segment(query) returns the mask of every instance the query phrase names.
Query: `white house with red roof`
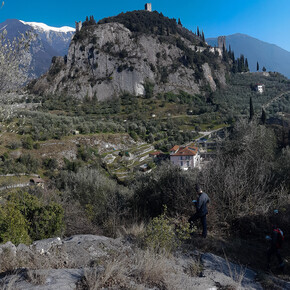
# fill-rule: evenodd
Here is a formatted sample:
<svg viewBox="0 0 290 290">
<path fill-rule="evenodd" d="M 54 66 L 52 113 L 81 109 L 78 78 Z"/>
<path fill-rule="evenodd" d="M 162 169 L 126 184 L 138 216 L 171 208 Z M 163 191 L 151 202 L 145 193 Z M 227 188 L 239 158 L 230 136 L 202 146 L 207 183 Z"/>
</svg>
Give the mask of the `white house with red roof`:
<svg viewBox="0 0 290 290">
<path fill-rule="evenodd" d="M 200 154 L 198 148 L 195 146 L 181 146 L 175 145 L 174 147 L 170 149 L 170 160 L 173 164 L 177 165 L 183 169 L 183 170 L 187 170 L 190 168 L 200 167 Z"/>
</svg>

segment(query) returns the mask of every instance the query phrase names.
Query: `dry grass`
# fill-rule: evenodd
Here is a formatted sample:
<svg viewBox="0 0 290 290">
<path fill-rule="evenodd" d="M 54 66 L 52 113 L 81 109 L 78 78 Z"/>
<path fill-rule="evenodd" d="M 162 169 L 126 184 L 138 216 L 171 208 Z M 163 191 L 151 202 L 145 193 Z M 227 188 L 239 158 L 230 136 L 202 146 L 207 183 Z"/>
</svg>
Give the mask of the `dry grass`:
<svg viewBox="0 0 290 290">
<path fill-rule="evenodd" d="M 16 290 L 18 289 L 16 285 L 17 285 L 18 277 L 16 274 L 15 276 L 11 277 L 7 278 L 9 277 L 3 277 L 5 278 L 1 279 L 0 285 L 0 289 L 3 290 Z"/>
<path fill-rule="evenodd" d="M 28 282 L 33 284 L 36 285 L 42 285 L 46 282 L 47 276 L 45 273 L 38 270 L 34 270 L 28 269 L 27 270 L 25 274 L 25 277 Z"/>
<path fill-rule="evenodd" d="M 12 251 L 11 249 L 7 248 L 3 248 L 3 252 L 0 255 L 0 270 L 1 272 L 12 271 L 17 267 L 17 261 L 16 257 Z"/>
<path fill-rule="evenodd" d="M 169 259 L 166 254 L 157 254 L 149 250 L 144 251 L 139 249 L 136 249 L 135 253 L 129 256 L 127 255 L 121 255 L 112 260 L 106 262 L 103 269 L 95 268 L 86 269 L 82 278 L 77 287 L 78 290 L 88 289 L 92 290 L 105 288 L 114 289 L 143 289 L 146 287 L 162 289 L 178 289 L 180 281 L 176 278 L 181 274 L 181 270 L 176 270 L 172 259 Z"/>
<path fill-rule="evenodd" d="M 149 250 L 144 251 L 137 251 L 134 257 L 133 263 L 134 267 L 131 270 L 131 275 L 136 278 L 137 281 L 143 284 L 148 285 L 153 287 L 166 288 L 167 275 L 175 271 L 168 258 L 164 255 L 153 252 Z"/>
</svg>

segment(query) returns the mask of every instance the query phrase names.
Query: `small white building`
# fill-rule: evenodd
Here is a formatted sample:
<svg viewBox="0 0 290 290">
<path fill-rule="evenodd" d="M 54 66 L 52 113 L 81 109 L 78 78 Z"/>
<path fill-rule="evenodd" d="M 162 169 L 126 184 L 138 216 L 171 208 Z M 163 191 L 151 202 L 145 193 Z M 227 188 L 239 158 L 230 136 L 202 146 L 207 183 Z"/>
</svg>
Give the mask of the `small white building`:
<svg viewBox="0 0 290 290">
<path fill-rule="evenodd" d="M 256 84 L 256 91 L 262 94 L 265 90 L 265 85 L 263 84 Z"/>
<path fill-rule="evenodd" d="M 170 160 L 173 164 L 177 165 L 183 169 L 183 170 L 187 170 L 191 168 L 199 167 L 200 165 L 200 154 L 198 148 L 194 146 L 180 146 L 176 145 L 171 149 L 170 150 Z"/>
</svg>

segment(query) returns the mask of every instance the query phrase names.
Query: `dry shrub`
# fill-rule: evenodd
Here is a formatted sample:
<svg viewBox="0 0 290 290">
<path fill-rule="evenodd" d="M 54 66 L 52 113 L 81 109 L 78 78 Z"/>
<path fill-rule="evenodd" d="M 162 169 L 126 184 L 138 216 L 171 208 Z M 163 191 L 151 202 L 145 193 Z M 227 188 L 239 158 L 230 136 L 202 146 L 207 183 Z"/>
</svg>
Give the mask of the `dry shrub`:
<svg viewBox="0 0 290 290">
<path fill-rule="evenodd" d="M 161 289 L 166 289 L 166 285 L 167 277 L 170 273 L 174 272 L 174 269 L 165 255 L 155 253 L 149 250 L 144 251 L 138 251 L 134 257 L 133 264 L 134 265 L 131 271 L 132 274 L 139 283 L 142 283 L 151 287 L 158 287 Z"/>
<path fill-rule="evenodd" d="M 16 275 L 13 276 L 11 277 L 12 276 L 8 277 L 8 276 L 1 279 L 0 285 L 0 289 L 3 290 L 13 290 L 17 289 L 16 284 L 17 286 L 18 276 Z"/>
<path fill-rule="evenodd" d="M 80 204 L 79 202 L 71 200 L 68 200 L 62 204 L 65 211 L 65 216 L 64 216 L 66 228 L 65 229 L 65 236 L 72 236 L 78 234 L 102 234 L 102 232 L 99 227 L 93 224 L 87 213 L 84 209 Z"/>
<path fill-rule="evenodd" d="M 193 261 L 189 262 L 187 266 L 184 268 L 184 272 L 191 277 L 195 277 L 199 276 L 202 271 L 203 271 L 203 267 L 201 263 L 200 259 L 197 261 Z"/>
<path fill-rule="evenodd" d="M 172 276 L 173 274 L 177 274 L 172 261 L 163 254 L 158 254 L 148 250 L 144 251 L 136 248 L 135 254 L 130 256 L 124 255 L 117 256 L 116 258 L 106 263 L 103 270 L 95 268 L 86 269 L 83 277 L 78 284 L 78 290 L 89 289 L 98 289 L 119 287 L 115 289 L 132 289 L 132 281 L 135 288 L 133 289 L 144 289 L 144 287 L 156 287 L 159 289 L 178 289 L 178 286 L 171 286 L 176 284 Z"/>
<path fill-rule="evenodd" d="M 12 251 L 11 249 L 7 248 L 3 248 L 3 250 L 0 255 L 0 271 L 2 272 L 11 271 L 15 269 L 17 265 L 17 262 L 16 257 Z"/>
<path fill-rule="evenodd" d="M 25 278 L 28 282 L 33 284 L 36 285 L 43 285 L 46 281 L 47 275 L 45 273 L 38 270 L 35 270 L 27 269 L 25 274 Z"/>
<path fill-rule="evenodd" d="M 84 269 L 84 274 L 80 281 L 77 283 L 76 288 L 78 290 L 92 290 L 99 289 L 100 287 L 99 278 L 99 274 L 97 269 L 95 268 Z"/>
<path fill-rule="evenodd" d="M 146 228 L 144 222 L 140 222 L 142 223 L 134 223 L 129 226 L 131 227 L 127 227 L 123 226 L 119 229 L 118 234 L 119 237 L 123 237 L 128 236 L 136 238 L 141 237 L 144 235 Z"/>
</svg>

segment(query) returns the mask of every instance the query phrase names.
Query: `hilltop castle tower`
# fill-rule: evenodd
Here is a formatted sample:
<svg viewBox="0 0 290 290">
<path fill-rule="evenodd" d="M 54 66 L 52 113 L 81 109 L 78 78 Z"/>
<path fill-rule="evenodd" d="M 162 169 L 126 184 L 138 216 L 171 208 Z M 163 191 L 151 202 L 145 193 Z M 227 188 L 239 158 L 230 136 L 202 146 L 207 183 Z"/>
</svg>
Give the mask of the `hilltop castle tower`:
<svg viewBox="0 0 290 290">
<path fill-rule="evenodd" d="M 152 4 L 150 3 L 146 3 L 145 6 L 145 10 L 151 12 L 152 12 Z"/>
<path fill-rule="evenodd" d="M 77 22 L 76 20 L 75 22 L 76 28 L 76 32 L 79 32 L 81 30 L 82 26 L 82 21 Z"/>
<path fill-rule="evenodd" d="M 223 46 L 226 50 L 226 36 L 219 36 L 218 39 L 218 48 L 223 49 Z"/>
</svg>

